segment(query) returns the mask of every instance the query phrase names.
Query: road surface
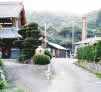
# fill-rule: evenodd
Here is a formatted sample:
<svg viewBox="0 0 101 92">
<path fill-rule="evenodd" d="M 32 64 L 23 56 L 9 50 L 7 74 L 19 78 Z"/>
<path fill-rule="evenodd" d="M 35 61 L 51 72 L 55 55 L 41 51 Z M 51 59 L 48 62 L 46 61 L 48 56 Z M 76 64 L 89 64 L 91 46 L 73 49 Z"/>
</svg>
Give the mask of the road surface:
<svg viewBox="0 0 101 92">
<path fill-rule="evenodd" d="M 62 58 L 55 59 L 55 58 L 51 61 L 53 61 L 53 66 L 55 71 L 55 75 L 56 75 L 54 79 L 53 81 L 52 79 L 51 85 L 48 90 L 48 92 L 101 92 L 101 80 L 95 76 L 96 75 L 90 73 L 85 70 L 82 69 L 78 67 L 73 64 L 72 65 L 73 61 L 72 59 L 60 59 Z"/>
<path fill-rule="evenodd" d="M 101 92 L 101 80 L 95 76 L 96 75 L 90 73 L 85 70 L 78 67 L 73 64 L 73 59 L 71 59 L 65 58 L 67 59 L 61 58 L 57 58 L 59 59 L 53 58 L 52 61 L 52 69 L 53 69 L 55 73 L 55 78 L 54 76 L 52 80 L 47 80 L 45 76 L 44 69 L 41 65 L 41 68 L 40 66 L 26 65 L 17 64 L 9 62 L 6 63 L 7 73 L 8 82 L 14 87 L 20 88 L 24 88 L 27 90 L 24 92 Z"/>
<path fill-rule="evenodd" d="M 45 68 L 47 67 L 39 66 L 31 65 L 21 64 L 17 64 L 12 61 L 5 61 L 6 69 L 7 78 L 10 85 L 14 88 L 20 88 L 26 91 L 23 92 L 47 92 L 48 88 L 49 81 L 48 81 L 46 76 L 45 73 L 47 69 Z"/>
</svg>

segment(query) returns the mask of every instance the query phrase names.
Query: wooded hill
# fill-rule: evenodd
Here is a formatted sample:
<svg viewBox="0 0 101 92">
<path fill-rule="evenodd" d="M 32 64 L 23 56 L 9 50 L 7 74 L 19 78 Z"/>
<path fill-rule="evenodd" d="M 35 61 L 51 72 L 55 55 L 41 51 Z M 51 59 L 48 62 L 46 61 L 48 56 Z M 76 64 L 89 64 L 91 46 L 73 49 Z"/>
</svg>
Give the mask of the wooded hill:
<svg viewBox="0 0 101 92">
<path fill-rule="evenodd" d="M 26 10 L 27 23 L 28 22 L 34 22 L 32 21 L 39 23 L 41 30 L 43 33 L 44 35 L 44 25 L 47 24 L 47 34 L 48 40 L 56 43 L 61 44 L 67 47 L 71 47 L 72 35 L 72 27 L 74 24 L 74 42 L 77 42 L 81 40 L 82 24 L 81 25 L 82 21 L 82 17 L 74 14 L 72 13 L 54 12 L 56 13 L 52 12 L 40 12 L 30 11 Z M 96 35 L 96 31 L 94 31 L 98 28 L 96 26 L 97 22 L 98 22 L 98 24 L 101 22 L 98 18 L 99 13 L 98 11 L 94 11 L 92 12 L 88 12 L 90 13 L 86 14 L 87 18 L 87 35 L 88 39 L 90 37 L 94 37 Z M 98 21 L 96 20 L 98 20 L 100 21 Z M 100 19 L 100 16 L 99 17 Z"/>
</svg>

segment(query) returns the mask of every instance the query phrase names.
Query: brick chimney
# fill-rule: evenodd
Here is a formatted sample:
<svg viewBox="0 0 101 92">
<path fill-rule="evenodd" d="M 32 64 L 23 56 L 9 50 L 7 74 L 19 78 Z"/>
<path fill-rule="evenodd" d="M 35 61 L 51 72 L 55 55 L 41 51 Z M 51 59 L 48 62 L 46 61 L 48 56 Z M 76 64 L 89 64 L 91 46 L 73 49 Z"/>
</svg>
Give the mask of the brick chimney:
<svg viewBox="0 0 101 92">
<path fill-rule="evenodd" d="M 85 41 L 87 36 L 86 33 L 86 17 L 84 17 L 86 16 L 82 17 L 82 42 L 84 39 Z"/>
</svg>

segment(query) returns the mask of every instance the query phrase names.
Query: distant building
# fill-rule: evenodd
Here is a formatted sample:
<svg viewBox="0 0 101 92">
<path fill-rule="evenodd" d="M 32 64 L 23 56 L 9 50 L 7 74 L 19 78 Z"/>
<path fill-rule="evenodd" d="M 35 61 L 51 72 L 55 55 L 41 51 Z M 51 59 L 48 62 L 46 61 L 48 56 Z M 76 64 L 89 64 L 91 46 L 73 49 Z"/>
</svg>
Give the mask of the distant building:
<svg viewBox="0 0 101 92">
<path fill-rule="evenodd" d="M 66 49 L 66 48 L 58 44 L 50 42 L 45 39 L 45 36 L 43 36 L 42 41 L 42 46 L 43 48 L 47 48 L 51 51 L 53 56 L 56 57 L 70 57 L 71 51 L 70 49 Z"/>
<path fill-rule="evenodd" d="M 62 46 L 58 44 L 47 41 L 46 44 L 44 40 L 42 46 L 43 48 L 47 48 L 53 53 L 51 54 L 55 57 L 69 57 L 70 55 L 70 50 L 65 48 Z"/>
<path fill-rule="evenodd" d="M 75 45 L 79 45 L 86 44 L 93 44 L 97 42 L 97 41 L 101 41 L 101 37 L 91 37 L 93 38 L 89 38 L 85 40 L 75 43 Z"/>
<path fill-rule="evenodd" d="M 18 34 L 18 30 L 22 27 L 21 26 L 25 25 L 26 21 L 25 17 L 25 13 L 24 6 L 22 0 L 21 1 L 17 0 L 16 1 L 2 2 L 0 0 L 0 26 L 1 24 L 0 33 L 0 38 L 3 39 L 9 39 L 9 40 L 12 44 L 11 40 L 12 41 L 11 39 L 15 39 L 14 40 L 22 37 L 21 36 L 21 35 Z M 3 49 L 3 57 L 9 58 L 13 55 L 14 55 L 11 51 L 13 47 L 11 48 Z"/>
<path fill-rule="evenodd" d="M 67 57 L 68 55 L 68 50 L 62 46 L 55 43 L 48 42 L 47 44 L 47 48 L 50 48 L 51 52 L 52 52 L 53 56 L 58 57 Z"/>
</svg>

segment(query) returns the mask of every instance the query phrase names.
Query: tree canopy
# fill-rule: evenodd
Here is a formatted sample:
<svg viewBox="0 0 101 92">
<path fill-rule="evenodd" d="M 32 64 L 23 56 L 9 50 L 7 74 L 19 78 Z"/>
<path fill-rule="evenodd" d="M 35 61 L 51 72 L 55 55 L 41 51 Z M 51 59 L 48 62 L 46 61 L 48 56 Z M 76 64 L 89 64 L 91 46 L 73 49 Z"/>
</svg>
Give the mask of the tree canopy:
<svg viewBox="0 0 101 92">
<path fill-rule="evenodd" d="M 22 54 L 24 57 L 23 56 L 24 60 L 28 59 L 32 59 L 30 58 L 35 54 L 35 50 L 40 44 L 41 46 L 42 41 L 41 43 L 41 40 L 39 40 L 40 36 L 41 38 L 42 36 L 41 32 L 37 23 L 33 22 L 31 23 L 29 23 L 29 24 L 22 27 L 21 30 L 18 31 L 19 34 L 22 35 L 22 39 L 16 42 L 17 44 L 17 46 L 19 46 L 22 52 Z"/>
</svg>

